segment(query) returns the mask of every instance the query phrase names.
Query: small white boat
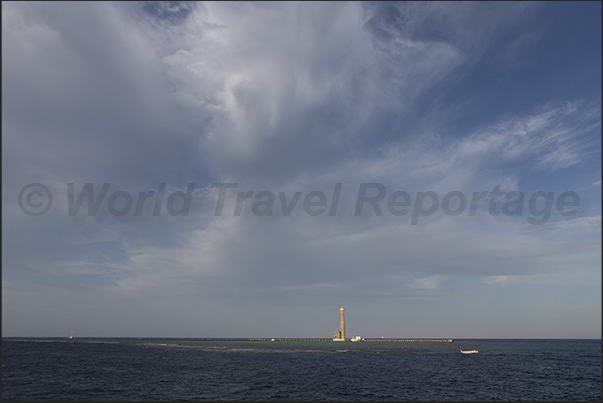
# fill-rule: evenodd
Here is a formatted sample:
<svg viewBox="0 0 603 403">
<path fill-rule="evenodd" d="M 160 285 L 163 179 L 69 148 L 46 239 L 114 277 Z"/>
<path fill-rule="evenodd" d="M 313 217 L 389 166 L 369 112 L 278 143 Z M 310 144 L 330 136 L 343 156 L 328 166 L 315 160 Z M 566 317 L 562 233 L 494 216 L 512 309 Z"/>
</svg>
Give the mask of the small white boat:
<svg viewBox="0 0 603 403">
<path fill-rule="evenodd" d="M 364 339 L 359 336 L 354 336 L 356 337 L 351 338 L 350 341 L 355 342 L 364 341 Z"/>
<path fill-rule="evenodd" d="M 459 351 L 463 354 L 477 354 L 478 352 L 478 350 L 462 350 L 462 349 Z"/>
</svg>

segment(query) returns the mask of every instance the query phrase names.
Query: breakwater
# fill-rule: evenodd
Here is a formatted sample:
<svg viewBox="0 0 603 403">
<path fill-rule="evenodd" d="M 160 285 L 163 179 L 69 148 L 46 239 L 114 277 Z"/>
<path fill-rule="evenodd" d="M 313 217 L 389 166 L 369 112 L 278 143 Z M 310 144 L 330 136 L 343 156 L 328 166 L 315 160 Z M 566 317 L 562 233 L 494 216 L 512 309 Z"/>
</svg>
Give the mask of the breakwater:
<svg viewBox="0 0 603 403">
<path fill-rule="evenodd" d="M 249 339 L 249 341 L 275 341 L 282 342 L 280 341 L 299 342 L 322 342 L 333 341 L 333 339 L 327 338 L 251 338 L 253 339 Z"/>
<path fill-rule="evenodd" d="M 365 339 L 361 341 L 370 342 L 443 342 L 452 343 L 454 339 Z"/>
<path fill-rule="evenodd" d="M 274 342 L 324 342 L 335 341 L 330 338 L 252 338 L 248 340 L 251 341 Z M 375 338 L 373 339 L 369 338 L 367 339 L 363 339 L 357 342 L 443 342 L 452 343 L 454 339 L 395 339 Z M 350 339 L 345 341 L 351 341 Z M 342 342 L 338 340 L 337 342 Z"/>
</svg>

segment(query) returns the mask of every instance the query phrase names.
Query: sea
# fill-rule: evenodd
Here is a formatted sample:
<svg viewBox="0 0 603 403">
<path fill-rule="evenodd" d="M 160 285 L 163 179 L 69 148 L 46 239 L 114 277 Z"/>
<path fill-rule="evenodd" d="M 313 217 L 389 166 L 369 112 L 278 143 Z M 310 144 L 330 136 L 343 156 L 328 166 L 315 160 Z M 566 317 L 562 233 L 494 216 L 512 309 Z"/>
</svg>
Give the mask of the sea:
<svg viewBox="0 0 603 403">
<path fill-rule="evenodd" d="M 505 339 L 459 339 L 452 342 L 412 342 L 254 341 L 239 339 L 78 338 L 69 341 L 65 338 L 2 338 L 2 400 L 127 400 L 238 400 L 243 401 L 384 400 L 602 400 L 601 340 Z M 461 354 L 461 350 L 478 350 L 477 354 Z"/>
</svg>

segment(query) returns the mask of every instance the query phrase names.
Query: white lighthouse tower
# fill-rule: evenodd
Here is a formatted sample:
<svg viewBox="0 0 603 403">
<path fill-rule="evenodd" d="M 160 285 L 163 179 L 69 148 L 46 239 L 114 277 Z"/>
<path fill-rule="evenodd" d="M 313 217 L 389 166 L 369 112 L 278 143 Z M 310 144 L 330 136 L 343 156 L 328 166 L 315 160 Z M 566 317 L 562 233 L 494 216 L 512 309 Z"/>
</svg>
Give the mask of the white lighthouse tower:
<svg viewBox="0 0 603 403">
<path fill-rule="evenodd" d="M 345 332 L 345 324 L 344 309 L 342 306 L 340 309 L 340 331 L 336 331 L 333 338 L 334 341 L 346 341 Z"/>
</svg>

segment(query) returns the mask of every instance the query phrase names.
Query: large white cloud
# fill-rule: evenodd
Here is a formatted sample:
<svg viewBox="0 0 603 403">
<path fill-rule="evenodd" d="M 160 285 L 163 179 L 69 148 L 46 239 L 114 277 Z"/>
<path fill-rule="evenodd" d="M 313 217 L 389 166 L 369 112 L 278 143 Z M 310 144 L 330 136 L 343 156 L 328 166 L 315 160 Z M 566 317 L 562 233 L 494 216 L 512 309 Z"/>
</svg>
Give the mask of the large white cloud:
<svg viewBox="0 0 603 403">
<path fill-rule="evenodd" d="M 505 113 L 453 134 L 447 131 L 452 116 L 462 111 L 462 105 L 442 105 L 442 95 L 484 63 L 498 63 L 504 54 L 504 69 L 516 68 L 519 51 L 540 36 L 522 24 L 540 5 L 430 4 L 300 3 L 129 3 L 3 3 L 3 222 L 3 290 L 11 323 L 18 323 L 18 313 L 35 316 L 25 302 L 28 298 L 59 305 L 68 299 L 83 301 L 108 323 L 119 301 L 135 301 L 136 307 L 171 300 L 188 315 L 195 311 L 185 300 L 219 305 L 222 313 L 243 305 L 273 305 L 336 304 L 345 301 L 393 305 L 403 301 L 447 301 L 467 293 L 464 284 L 477 284 L 482 289 L 501 284 L 506 289 L 527 284 L 593 284 L 600 264 L 600 216 L 590 210 L 565 222 L 556 214 L 542 227 L 529 226 L 525 217 L 490 216 L 482 204 L 476 216 L 447 217 L 441 210 L 411 226 L 409 214 L 399 218 L 387 213 L 378 218 L 369 210 L 358 218 L 353 215 L 360 182 L 382 183 L 389 191 L 423 192 L 481 192 L 500 184 L 503 191 L 519 190 L 527 172 L 554 173 L 579 166 L 597 143 L 592 134 L 600 128 L 600 102 L 588 99 L 544 100 L 525 113 Z M 106 182 L 135 195 L 167 181 L 169 193 L 196 182 L 190 216 L 111 217 L 104 204 L 97 217 L 67 217 L 66 183 L 70 181 L 80 188 L 89 181 L 99 188 Z M 285 192 L 290 201 L 295 192 L 324 191 L 330 199 L 335 182 L 343 184 L 338 215 L 313 217 L 303 213 L 303 198 L 290 216 L 255 217 L 248 199 L 240 216 L 233 216 L 236 192 L 269 190 L 275 194 Z M 32 181 L 46 184 L 55 196 L 54 209 L 43 217 L 26 217 L 15 202 L 20 189 Z M 209 188 L 212 182 L 238 182 L 229 195 L 222 218 L 214 216 L 218 190 Z M 217 320 L 207 319 L 224 329 L 239 330 Z M 128 322 L 121 313 L 114 313 L 122 325 Z M 202 317 L 213 317 L 208 307 Z"/>
</svg>

